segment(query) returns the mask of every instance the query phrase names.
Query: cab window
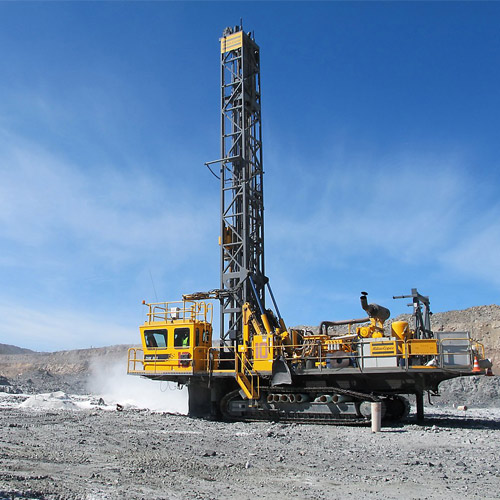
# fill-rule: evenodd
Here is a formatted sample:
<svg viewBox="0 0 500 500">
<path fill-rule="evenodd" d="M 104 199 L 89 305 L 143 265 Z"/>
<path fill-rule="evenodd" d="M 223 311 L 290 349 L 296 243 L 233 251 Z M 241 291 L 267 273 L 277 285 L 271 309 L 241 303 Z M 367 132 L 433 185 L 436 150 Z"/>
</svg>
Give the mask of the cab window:
<svg viewBox="0 0 500 500">
<path fill-rule="evenodd" d="M 188 328 L 175 328 L 174 333 L 174 347 L 179 348 L 185 347 L 189 347 L 190 341 L 190 329 Z"/>
<path fill-rule="evenodd" d="M 206 329 L 203 333 L 202 339 L 204 343 L 208 343 L 210 338 L 210 332 L 207 330 Z"/>
<path fill-rule="evenodd" d="M 164 329 L 158 329 L 156 330 L 148 330 L 144 332 L 145 343 L 148 348 L 166 348 L 167 346 L 168 330 Z"/>
</svg>

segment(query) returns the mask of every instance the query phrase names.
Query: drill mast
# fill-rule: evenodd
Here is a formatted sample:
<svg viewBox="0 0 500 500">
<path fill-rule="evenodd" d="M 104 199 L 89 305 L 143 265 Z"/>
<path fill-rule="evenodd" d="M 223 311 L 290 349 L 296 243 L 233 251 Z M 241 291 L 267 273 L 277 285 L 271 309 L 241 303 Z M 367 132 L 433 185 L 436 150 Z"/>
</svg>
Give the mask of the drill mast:
<svg viewBox="0 0 500 500">
<path fill-rule="evenodd" d="M 259 48 L 251 34 L 245 34 L 241 26 L 224 29 L 221 44 L 221 220 L 220 291 L 220 333 L 221 343 L 236 342 L 242 338 L 242 306 L 246 301 L 256 308 L 264 308 L 266 279 L 264 271 L 264 222 L 260 76 L 260 65 Z"/>
</svg>

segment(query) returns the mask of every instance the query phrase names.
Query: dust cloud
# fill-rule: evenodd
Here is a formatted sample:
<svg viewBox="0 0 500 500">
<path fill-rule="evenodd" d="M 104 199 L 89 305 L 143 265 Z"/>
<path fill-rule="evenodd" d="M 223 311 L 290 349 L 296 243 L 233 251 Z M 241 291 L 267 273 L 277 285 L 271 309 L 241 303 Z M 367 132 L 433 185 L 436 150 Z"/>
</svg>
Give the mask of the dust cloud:
<svg viewBox="0 0 500 500">
<path fill-rule="evenodd" d="M 117 403 L 121 405 L 156 411 L 184 414 L 188 413 L 188 396 L 186 387 L 179 389 L 176 383 L 163 381 L 154 381 L 126 373 L 126 360 L 121 360 L 110 364 L 93 363 L 90 368 L 90 375 L 88 381 L 88 388 L 91 393 L 103 398 L 106 404 L 113 404 Z"/>
</svg>

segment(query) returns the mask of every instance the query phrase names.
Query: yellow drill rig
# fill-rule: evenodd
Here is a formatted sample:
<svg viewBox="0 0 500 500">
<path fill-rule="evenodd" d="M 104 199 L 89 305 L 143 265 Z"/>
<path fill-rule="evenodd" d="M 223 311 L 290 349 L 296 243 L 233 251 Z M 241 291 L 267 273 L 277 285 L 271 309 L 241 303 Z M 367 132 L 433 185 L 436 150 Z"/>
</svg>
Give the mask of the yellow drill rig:
<svg viewBox="0 0 500 500">
<path fill-rule="evenodd" d="M 251 33 L 245 33 L 241 26 L 225 29 L 220 40 L 221 68 L 221 160 L 206 163 L 209 168 L 218 165 L 221 190 L 220 261 L 221 272 L 220 287 L 211 291 L 184 295 L 182 301 L 147 304 L 147 320 L 140 328 L 142 347 L 129 349 L 128 373 L 156 380 L 172 381 L 189 387 L 189 415 L 240 420 L 270 420 L 330 423 L 369 423 L 371 402 L 381 402 L 385 420 L 405 418 L 409 410 L 408 400 L 401 395 L 416 395 L 417 417 L 421 421 L 424 416 L 423 396 L 425 392 L 437 393 L 440 382 L 455 377 L 489 373 L 492 364 L 485 357 L 483 346 L 471 339 L 468 332 L 432 332 L 429 299 L 413 288 L 410 295 L 393 298 L 411 298 L 413 310 L 411 321 L 397 321 L 385 326 L 391 312 L 383 306 L 368 303 L 367 294 L 362 291 L 361 306 L 368 316 L 358 319 L 321 322 L 317 330 L 289 329 L 282 318 L 264 270 L 263 178 L 260 92 L 260 50 Z M 220 336 L 215 341 L 212 330 L 213 312 L 212 299 L 219 302 Z M 271 299 L 272 309 L 266 307 L 266 299 Z"/>
</svg>

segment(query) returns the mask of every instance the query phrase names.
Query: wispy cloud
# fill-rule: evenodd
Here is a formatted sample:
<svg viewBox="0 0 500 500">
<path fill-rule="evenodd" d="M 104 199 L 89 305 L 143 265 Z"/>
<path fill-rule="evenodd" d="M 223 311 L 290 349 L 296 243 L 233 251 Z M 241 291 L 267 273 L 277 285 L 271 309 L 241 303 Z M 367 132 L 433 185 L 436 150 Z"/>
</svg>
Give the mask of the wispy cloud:
<svg viewBox="0 0 500 500">
<path fill-rule="evenodd" d="M 116 317 L 101 317 L 90 314 L 86 311 L 70 311 L 54 307 L 41 309 L 39 304 L 23 305 L 1 301 L 0 306 L 0 337 L 3 343 L 12 344 L 34 349 L 47 351 L 91 347 L 116 344 L 136 344 L 139 339 L 137 331 L 126 326 L 118 321 L 113 321 Z"/>
<path fill-rule="evenodd" d="M 287 176 L 271 180 L 281 188 L 271 196 L 272 207 L 266 212 L 267 268 L 284 306 L 300 321 L 299 316 L 317 317 L 344 310 L 354 316 L 359 313 L 359 291 L 366 289 L 374 294 L 370 299 L 386 301 L 395 293 L 406 292 L 400 287 L 425 286 L 426 292 L 436 296 L 445 281 L 449 290 L 453 283 L 470 283 L 469 304 L 478 303 L 473 290 L 481 286 L 497 288 L 500 284 L 500 263 L 495 250 L 500 244 L 500 207 L 486 181 L 470 171 L 464 158 L 456 154 L 434 156 L 412 153 L 393 153 L 382 158 L 375 155 L 369 159 L 359 156 L 349 160 L 344 153 L 333 152 L 331 161 L 300 163 L 294 158 L 280 155 L 280 161 L 288 166 Z"/>
<path fill-rule="evenodd" d="M 206 210 L 200 210 L 203 200 L 198 198 L 200 205 L 196 206 L 187 186 L 170 185 L 137 168 L 119 170 L 119 166 L 109 165 L 101 167 L 97 166 L 86 171 L 79 165 L 69 162 L 35 145 L 3 133 L 0 137 L 0 163 L 3 182 L 0 188 L 0 238 L 21 245 L 55 248 L 60 244 L 60 240 L 74 240 L 93 255 L 113 254 L 115 258 L 132 258 L 140 253 L 144 255 L 161 251 L 165 258 L 180 261 L 191 255 L 207 236 L 207 227 L 211 224 Z M 184 244 L 187 239 L 191 245 Z"/>
<path fill-rule="evenodd" d="M 428 258 L 440 250 L 445 249 L 458 238 L 457 229 L 463 222 L 467 198 L 468 179 L 459 166 L 444 164 L 427 164 L 425 160 L 393 158 L 387 165 L 376 159 L 372 162 L 333 164 L 329 167 L 314 168 L 322 174 L 321 181 L 315 185 L 309 180 L 309 198 L 302 199 L 301 216 L 297 217 L 297 209 L 292 209 L 292 213 L 280 210 L 270 216 L 271 224 L 268 233 L 274 244 L 285 238 L 289 243 L 285 248 L 298 252 L 302 259 L 313 260 L 333 254 L 336 260 L 355 255 L 369 255 L 379 251 L 399 261 Z"/>
<path fill-rule="evenodd" d="M 500 259 L 498 253 L 500 246 L 500 206 L 497 206 L 495 211 L 494 218 L 486 217 L 480 217 L 476 220 L 475 229 L 472 231 L 468 231 L 457 241 L 456 245 L 449 248 L 442 256 L 440 260 L 444 266 L 469 277 L 478 277 L 486 282 L 493 283 L 500 288 Z"/>
<path fill-rule="evenodd" d="M 197 273 L 206 256 L 206 247 L 216 248 L 218 202 L 216 190 L 208 195 L 200 188 L 195 195 L 189 185 L 163 175 L 157 177 L 148 170 L 128 165 L 125 169 L 117 165 L 87 165 L 79 163 L 78 158 L 67 159 L 63 154 L 51 151 L 37 143 L 3 131 L 0 135 L 0 239 L 2 250 L 0 258 L 0 302 L 7 304 L 1 308 L 0 341 L 41 349 L 55 349 L 113 343 L 132 342 L 137 337 L 136 326 L 140 321 L 138 316 L 131 333 L 122 326 L 133 321 L 129 302 L 148 297 L 145 290 L 153 294 L 150 273 L 152 268 L 160 300 L 176 298 L 187 268 Z M 183 172 L 180 165 L 170 165 L 166 171 Z M 176 295 L 163 297 L 166 285 Z M 106 311 L 114 308 L 113 321 Z M 55 300 L 60 305 L 57 309 L 52 306 Z M 168 272 L 168 280 L 161 279 Z"/>
</svg>

